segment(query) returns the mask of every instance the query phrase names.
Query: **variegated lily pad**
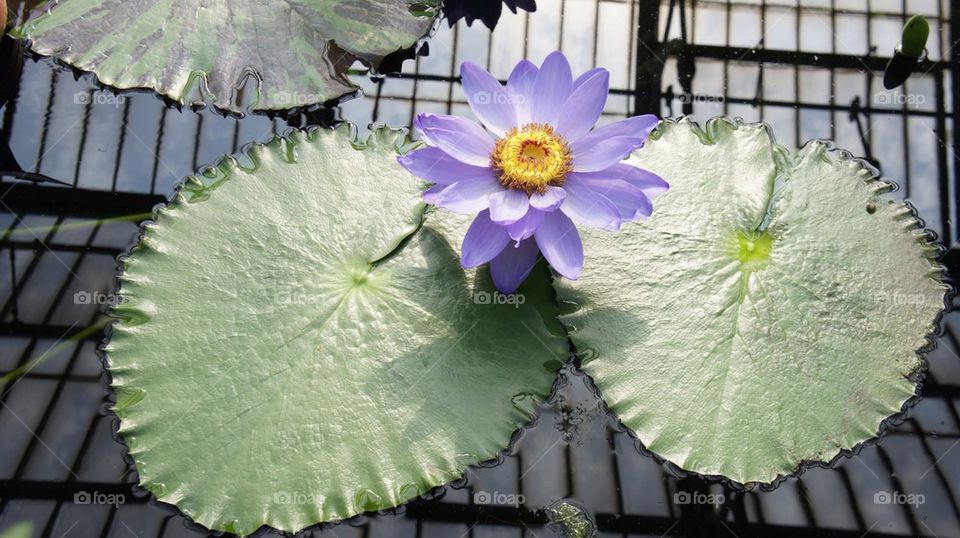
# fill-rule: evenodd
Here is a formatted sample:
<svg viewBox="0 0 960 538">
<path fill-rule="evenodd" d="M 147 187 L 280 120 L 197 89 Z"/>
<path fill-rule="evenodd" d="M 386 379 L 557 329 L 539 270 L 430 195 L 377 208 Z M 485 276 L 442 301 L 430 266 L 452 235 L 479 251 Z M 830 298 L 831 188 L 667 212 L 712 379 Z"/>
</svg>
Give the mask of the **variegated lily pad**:
<svg viewBox="0 0 960 538">
<path fill-rule="evenodd" d="M 375 68 L 386 55 L 412 46 L 430 31 L 439 12 L 439 0 L 271 0 L 256 2 L 237 2 L 233 0 L 53 0 L 44 11 L 13 32 L 18 36 L 31 39 L 34 52 L 56 57 L 82 70 L 94 72 L 101 83 L 118 88 L 151 88 L 177 102 L 205 102 L 227 111 L 242 112 L 239 89 L 254 79 L 260 89 L 254 110 L 278 110 L 310 105 L 334 99 L 358 89 L 346 78 L 346 69 L 358 59 Z"/>
</svg>

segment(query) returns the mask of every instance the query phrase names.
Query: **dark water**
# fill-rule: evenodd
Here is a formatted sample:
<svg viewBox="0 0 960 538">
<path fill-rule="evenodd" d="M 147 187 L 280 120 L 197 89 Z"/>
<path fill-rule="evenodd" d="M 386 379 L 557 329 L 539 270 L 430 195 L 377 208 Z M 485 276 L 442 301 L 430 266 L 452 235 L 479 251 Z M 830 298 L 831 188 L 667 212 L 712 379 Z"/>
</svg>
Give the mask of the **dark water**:
<svg viewBox="0 0 960 538">
<path fill-rule="evenodd" d="M 606 119 L 647 111 L 653 102 L 662 115 L 692 112 L 701 120 L 720 113 L 770 121 L 787 146 L 812 137 L 832 138 L 859 155 L 872 157 L 948 244 L 956 240 L 956 160 L 949 128 L 954 127 L 952 64 L 940 62 L 908 83 L 908 94 L 923 97 L 923 103 L 889 105 L 876 98 L 880 77 L 868 72 L 888 54 L 882 35 L 902 18 L 900 2 L 873 2 L 870 14 L 857 4 L 843 12 L 813 5 L 808 9 L 705 2 L 681 16 L 664 2 L 659 21 L 643 14 L 650 2 L 539 1 L 536 14 L 504 12 L 493 33 L 478 24 L 442 28 L 430 43 L 430 56 L 403 65 L 406 76 L 378 82 L 357 75 L 367 95 L 338 107 L 278 119 L 253 114 L 243 119 L 169 107 L 149 91 L 114 94 L 50 61 L 26 60 L 3 113 L 2 137 L 19 167 L 66 184 L 19 182 L 5 174 L 0 191 L 0 375 L 30 368 L 17 382 L 0 382 L 0 532 L 21 520 L 34 521 L 36 536 L 206 536 L 170 506 L 159 504 L 134 488 L 136 477 L 125 460 L 125 448 L 114 440 L 115 420 L 105 409 L 101 364 L 95 350 L 102 337 L 99 298 L 110 292 L 118 254 L 132 245 L 140 216 L 165 199 L 180 179 L 253 141 L 262 141 L 289 128 L 347 119 L 363 125 L 373 120 L 407 126 L 418 111 L 467 113 L 453 78 L 459 60 L 477 59 L 502 78 L 518 58 L 537 59 L 560 46 L 581 70 L 596 64 L 611 68 L 614 89 Z M 395 511 L 305 533 L 339 537 L 446 536 L 503 537 L 563 535 L 556 513 L 558 501 L 600 536 L 960 536 L 960 365 L 957 315 L 949 314 L 930 361 L 922 398 L 877 442 L 829 467 L 812 467 L 770 491 L 738 491 L 721 482 L 683 475 L 649 456 L 620 427 L 575 368 L 565 368 L 551 400 L 540 407 L 537 421 L 522 430 L 501 460 L 470 469 L 463 482 Z M 949 48 L 949 22 L 938 4 L 911 3 L 912 9 L 930 10 L 934 31 L 929 53 L 933 61 Z M 678 37 L 685 21 L 689 42 L 701 44 L 678 62 L 675 54 L 655 47 L 645 53 L 643 35 Z M 118 506 L 75 504 L 75 494 L 123 494 L 126 502 Z M 659 84 L 640 76 L 644 58 L 664 57 Z M 523 499 L 520 505 L 477 505 L 475 493 Z M 885 493 L 924 500 L 916 505 L 878 503 Z M 680 502 L 708 495 L 724 501 L 713 505 Z M 766 41 L 760 57 L 748 51 L 758 38 Z M 694 97 L 679 97 L 688 86 Z"/>
</svg>

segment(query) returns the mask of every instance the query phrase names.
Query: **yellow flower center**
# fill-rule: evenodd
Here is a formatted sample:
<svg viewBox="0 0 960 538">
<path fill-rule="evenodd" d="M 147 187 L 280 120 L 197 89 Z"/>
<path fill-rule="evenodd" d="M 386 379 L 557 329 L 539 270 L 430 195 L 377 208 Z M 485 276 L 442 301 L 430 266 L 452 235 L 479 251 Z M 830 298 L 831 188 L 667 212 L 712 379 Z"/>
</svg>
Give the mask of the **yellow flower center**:
<svg viewBox="0 0 960 538">
<path fill-rule="evenodd" d="M 506 187 L 525 191 L 529 194 L 545 192 L 548 185 L 561 185 L 565 176 L 571 169 L 571 158 L 569 146 L 563 137 L 555 133 L 551 125 L 532 123 L 519 128 L 510 129 L 496 144 L 491 156 L 492 164 L 499 174 L 499 182 Z"/>
</svg>

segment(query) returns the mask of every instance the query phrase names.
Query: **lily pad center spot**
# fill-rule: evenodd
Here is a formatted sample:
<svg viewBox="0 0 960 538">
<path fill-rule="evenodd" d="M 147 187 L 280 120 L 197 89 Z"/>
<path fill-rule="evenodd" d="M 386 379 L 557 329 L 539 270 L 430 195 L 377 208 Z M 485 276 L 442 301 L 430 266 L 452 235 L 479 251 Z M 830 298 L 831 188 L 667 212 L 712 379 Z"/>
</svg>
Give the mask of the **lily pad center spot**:
<svg viewBox="0 0 960 538">
<path fill-rule="evenodd" d="M 736 242 L 737 258 L 741 264 L 741 269 L 744 273 L 748 273 L 763 269 L 769 264 L 773 238 L 770 234 L 764 231 L 749 233 L 737 232 Z"/>
<path fill-rule="evenodd" d="M 353 288 L 365 286 L 369 280 L 369 274 L 365 273 L 354 273 L 351 277 L 352 286 Z"/>
</svg>

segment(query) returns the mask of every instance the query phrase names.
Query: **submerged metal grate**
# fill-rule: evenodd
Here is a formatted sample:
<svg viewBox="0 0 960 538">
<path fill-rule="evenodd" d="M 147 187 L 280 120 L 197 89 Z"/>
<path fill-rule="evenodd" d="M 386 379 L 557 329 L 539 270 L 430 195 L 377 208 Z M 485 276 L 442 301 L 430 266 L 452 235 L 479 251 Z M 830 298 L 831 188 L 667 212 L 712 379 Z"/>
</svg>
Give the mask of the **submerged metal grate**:
<svg viewBox="0 0 960 538">
<path fill-rule="evenodd" d="M 64 181 L 69 187 L 14 183 L 4 176 L 0 189 L 0 375 L 22 368 L 30 371 L 18 381 L 0 384 L 0 532 L 23 519 L 35 522 L 36 536 L 207 536 L 174 509 L 135 492 L 123 446 L 112 439 L 115 419 L 104 410 L 105 388 L 96 349 L 102 337 L 101 301 L 110 293 L 118 255 L 136 239 L 138 216 L 166 198 L 181 178 L 248 143 L 321 119 L 408 125 L 419 111 L 470 115 L 456 80 L 459 62 L 469 58 L 484 64 L 502 80 L 520 57 L 540 61 L 551 50 L 562 48 L 579 72 L 598 64 L 611 69 L 613 92 L 605 114 L 608 120 L 651 111 L 665 115 L 691 113 L 701 120 L 720 113 L 769 122 L 787 147 L 814 137 L 829 138 L 876 163 L 949 246 L 957 242 L 957 94 L 952 83 L 960 67 L 951 52 L 960 30 L 948 17 L 960 2 L 943 0 L 849 0 L 725 2 L 666 0 L 539 0 L 537 13 L 504 14 L 493 33 L 479 25 L 442 26 L 429 42 L 430 55 L 405 64 L 404 74 L 375 81 L 356 75 L 368 97 L 346 102 L 337 111 L 281 118 L 225 118 L 211 112 L 177 111 L 147 92 L 109 93 L 49 61 L 26 62 L 17 98 L 4 108 L 2 134 L 22 167 Z M 714 481 L 682 476 L 637 449 L 637 443 L 609 416 L 583 376 L 567 369 L 553 396 L 498 465 L 471 468 L 463 484 L 434 499 L 412 502 L 397 513 L 359 518 L 347 525 L 314 529 L 306 535 L 382 537 L 507 537 L 555 535 L 542 508 L 559 499 L 571 499 L 591 515 L 602 536 L 960 536 L 960 316 L 949 314 L 930 360 L 922 398 L 884 438 L 829 468 L 815 466 L 771 491 L 739 492 Z M 900 94 L 881 93 L 880 75 L 907 12 L 928 15 L 932 28 L 929 60 Z M 473 500 L 476 492 L 524 495 L 523 506 L 478 506 Z M 120 506 L 76 503 L 76 494 L 125 495 Z M 678 503 L 682 496 L 713 493 L 726 497 L 719 506 Z M 883 504 L 882 494 L 924 495 L 923 505 Z M 946 255 L 956 271 L 956 248 Z"/>
</svg>

